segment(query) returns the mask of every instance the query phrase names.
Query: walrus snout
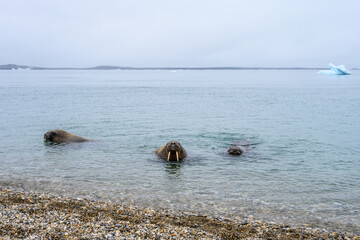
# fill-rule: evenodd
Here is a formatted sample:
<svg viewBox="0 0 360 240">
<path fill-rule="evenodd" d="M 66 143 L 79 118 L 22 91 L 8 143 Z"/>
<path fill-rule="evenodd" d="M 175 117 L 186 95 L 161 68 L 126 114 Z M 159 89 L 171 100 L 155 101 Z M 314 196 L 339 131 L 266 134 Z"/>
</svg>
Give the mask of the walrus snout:
<svg viewBox="0 0 360 240">
<path fill-rule="evenodd" d="M 232 147 L 228 150 L 228 153 L 231 155 L 242 155 L 244 151 L 240 147 L 236 146 L 234 146 Z"/>
<path fill-rule="evenodd" d="M 44 141 L 48 141 L 53 142 L 54 140 L 54 136 L 57 134 L 52 131 L 50 131 L 44 134 Z"/>
<path fill-rule="evenodd" d="M 172 151 L 179 151 L 180 149 L 180 144 L 175 142 L 169 142 L 167 145 L 167 150 Z"/>
<path fill-rule="evenodd" d="M 168 152 L 167 157 L 167 161 L 171 160 L 175 160 L 179 161 L 179 154 L 181 150 L 181 147 L 180 143 L 175 141 L 172 141 L 167 144 L 167 149 L 166 149 Z"/>
</svg>

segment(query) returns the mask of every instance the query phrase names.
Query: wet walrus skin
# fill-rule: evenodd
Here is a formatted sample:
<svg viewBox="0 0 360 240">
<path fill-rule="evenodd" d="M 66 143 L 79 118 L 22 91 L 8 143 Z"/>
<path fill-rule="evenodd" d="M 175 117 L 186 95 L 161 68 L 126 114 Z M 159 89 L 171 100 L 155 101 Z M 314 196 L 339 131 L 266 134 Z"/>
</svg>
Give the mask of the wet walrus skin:
<svg viewBox="0 0 360 240">
<path fill-rule="evenodd" d="M 241 146 L 237 146 L 235 145 L 231 147 L 228 151 L 229 154 L 232 155 L 241 155 L 245 152 L 245 148 Z"/>
<path fill-rule="evenodd" d="M 79 142 L 84 142 L 89 140 L 79 136 L 75 135 L 63 130 L 59 129 L 55 129 L 55 130 L 48 131 L 48 132 L 44 134 L 44 141 L 53 143 L 58 144 L 62 143 Z"/>
<path fill-rule="evenodd" d="M 156 154 L 157 154 L 159 158 L 169 161 L 178 161 L 183 159 L 187 157 L 187 153 L 180 143 L 176 141 L 171 141 L 156 150 Z"/>
</svg>

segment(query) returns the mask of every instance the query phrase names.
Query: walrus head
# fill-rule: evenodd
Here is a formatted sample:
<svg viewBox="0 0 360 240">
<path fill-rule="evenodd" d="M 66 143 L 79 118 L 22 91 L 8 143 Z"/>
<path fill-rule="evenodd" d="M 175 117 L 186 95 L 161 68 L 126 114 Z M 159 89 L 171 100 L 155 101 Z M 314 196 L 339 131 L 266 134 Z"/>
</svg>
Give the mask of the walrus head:
<svg viewBox="0 0 360 240">
<path fill-rule="evenodd" d="M 61 143 L 63 141 L 61 136 L 59 134 L 57 130 L 53 130 L 46 132 L 44 135 L 44 141 L 46 142 L 57 143 Z"/>
<path fill-rule="evenodd" d="M 178 161 L 182 159 L 184 154 L 184 152 L 183 148 L 179 142 L 175 141 L 171 141 L 167 143 L 164 150 L 166 151 L 166 155 L 167 161 L 174 160 Z"/>
<path fill-rule="evenodd" d="M 240 147 L 236 146 L 232 146 L 228 151 L 229 154 L 232 155 L 242 155 L 243 153 L 243 151 Z"/>
<path fill-rule="evenodd" d="M 55 143 L 56 144 L 64 143 L 77 142 L 84 142 L 89 140 L 84 138 L 83 137 L 72 134 L 64 130 L 59 129 L 55 129 L 47 132 L 44 135 L 44 141 L 51 144 Z"/>
</svg>

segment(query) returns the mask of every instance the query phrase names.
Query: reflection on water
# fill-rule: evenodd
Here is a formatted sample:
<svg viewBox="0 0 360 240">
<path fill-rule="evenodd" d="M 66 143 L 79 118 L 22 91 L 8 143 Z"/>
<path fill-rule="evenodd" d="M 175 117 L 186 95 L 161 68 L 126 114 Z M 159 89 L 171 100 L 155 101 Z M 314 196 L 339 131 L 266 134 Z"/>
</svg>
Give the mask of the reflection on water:
<svg viewBox="0 0 360 240">
<path fill-rule="evenodd" d="M 165 170 L 168 174 L 169 178 L 173 180 L 174 179 L 178 179 L 181 174 L 182 163 L 166 163 L 165 166 Z"/>
</svg>

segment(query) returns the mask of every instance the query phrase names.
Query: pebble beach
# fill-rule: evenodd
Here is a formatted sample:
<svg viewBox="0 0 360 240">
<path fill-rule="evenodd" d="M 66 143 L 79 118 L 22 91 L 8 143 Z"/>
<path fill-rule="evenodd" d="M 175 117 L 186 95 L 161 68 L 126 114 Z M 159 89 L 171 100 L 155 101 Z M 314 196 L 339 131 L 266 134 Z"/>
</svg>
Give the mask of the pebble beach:
<svg viewBox="0 0 360 240">
<path fill-rule="evenodd" d="M 338 232 L 332 232 L 324 229 L 293 227 L 288 225 L 238 219 L 229 219 L 218 217 L 171 210 L 142 208 L 137 206 L 116 204 L 110 202 L 96 201 L 87 199 L 73 198 L 45 193 L 26 192 L 2 187 L 0 191 L 0 235 L 2 239 L 360 239 L 360 237 Z"/>
</svg>

